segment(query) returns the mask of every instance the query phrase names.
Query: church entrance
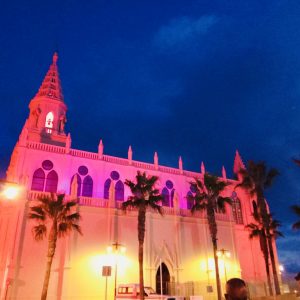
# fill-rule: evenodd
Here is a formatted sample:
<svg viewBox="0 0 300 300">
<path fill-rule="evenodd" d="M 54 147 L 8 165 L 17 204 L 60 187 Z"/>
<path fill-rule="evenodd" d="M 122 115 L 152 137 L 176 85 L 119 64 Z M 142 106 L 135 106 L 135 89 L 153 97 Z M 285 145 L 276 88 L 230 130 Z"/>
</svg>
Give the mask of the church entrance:
<svg viewBox="0 0 300 300">
<path fill-rule="evenodd" d="M 162 294 L 166 295 L 167 294 L 169 293 L 170 278 L 170 274 L 167 267 L 163 262 L 158 268 L 156 275 L 156 292 L 159 294 L 161 294 L 161 272 L 162 274 Z M 162 273 L 161 270 L 160 270 L 162 267 Z"/>
</svg>

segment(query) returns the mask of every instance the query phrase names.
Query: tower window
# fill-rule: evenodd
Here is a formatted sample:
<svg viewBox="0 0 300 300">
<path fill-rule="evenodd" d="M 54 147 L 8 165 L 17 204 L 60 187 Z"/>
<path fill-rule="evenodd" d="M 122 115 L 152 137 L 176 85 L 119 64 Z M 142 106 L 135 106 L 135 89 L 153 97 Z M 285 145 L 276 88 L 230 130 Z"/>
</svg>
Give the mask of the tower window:
<svg viewBox="0 0 300 300">
<path fill-rule="evenodd" d="M 46 132 L 50 134 L 52 133 L 53 125 L 54 116 L 52 112 L 49 112 L 46 117 L 45 128 L 46 126 Z"/>
</svg>

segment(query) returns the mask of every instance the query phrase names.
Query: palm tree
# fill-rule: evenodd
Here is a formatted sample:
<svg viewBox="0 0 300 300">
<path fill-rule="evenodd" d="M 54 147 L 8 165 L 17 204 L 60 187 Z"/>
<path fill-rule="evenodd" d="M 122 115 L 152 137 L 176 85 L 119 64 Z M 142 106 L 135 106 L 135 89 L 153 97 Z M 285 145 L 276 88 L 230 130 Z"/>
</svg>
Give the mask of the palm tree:
<svg viewBox="0 0 300 300">
<path fill-rule="evenodd" d="M 41 300 L 45 300 L 47 296 L 51 267 L 56 247 L 57 239 L 66 236 L 72 231 L 76 231 L 82 234 L 80 226 L 77 224 L 81 217 L 79 213 L 73 210 L 77 204 L 76 201 L 64 201 L 66 195 L 62 194 L 51 194 L 51 196 L 43 196 L 37 199 L 37 203 L 29 208 L 29 213 L 28 217 L 38 223 L 32 229 L 33 235 L 36 241 L 41 241 L 48 235 L 48 242 L 47 261 L 41 298 Z"/>
<path fill-rule="evenodd" d="M 222 297 L 221 292 L 221 285 L 220 281 L 218 261 L 217 250 L 217 226 L 216 219 L 215 215 L 216 211 L 225 211 L 225 203 L 231 204 L 231 198 L 227 197 L 223 197 L 220 195 L 229 184 L 223 180 L 221 180 L 217 177 L 209 174 L 210 173 L 205 173 L 202 181 L 201 179 L 195 178 L 195 182 L 190 182 L 191 188 L 196 194 L 188 196 L 188 199 L 194 203 L 191 209 L 192 213 L 196 211 L 205 211 L 207 215 L 208 221 L 209 230 L 213 246 L 213 252 L 215 265 L 216 275 L 216 282 L 217 288 L 218 300 L 221 300 Z"/>
<path fill-rule="evenodd" d="M 295 214 L 300 217 L 300 206 L 298 205 L 294 205 L 291 207 Z M 292 228 L 296 230 L 299 230 L 300 228 L 300 220 L 298 221 L 292 225 Z"/>
<path fill-rule="evenodd" d="M 249 239 L 255 238 L 259 238 L 260 246 L 262 252 L 264 257 L 266 271 L 269 290 L 269 294 L 273 296 L 273 293 L 270 275 L 269 260 L 268 239 L 266 233 L 266 231 L 263 225 L 261 217 L 258 212 L 256 204 L 254 206 L 253 218 L 254 216 L 255 223 L 251 223 L 245 226 L 247 228 L 250 230 Z M 271 214 L 268 214 L 268 219 L 270 231 L 272 237 L 276 238 L 283 235 L 278 229 L 281 225 L 279 221 L 273 219 Z"/>
<path fill-rule="evenodd" d="M 272 184 L 275 178 L 279 173 L 276 169 L 272 168 L 268 170 L 264 162 L 256 162 L 249 160 L 247 169 L 240 169 L 239 174 L 241 177 L 241 182 L 235 187 L 240 187 L 248 191 L 251 196 L 256 196 L 257 202 L 257 208 L 262 220 L 262 223 L 266 231 L 266 237 L 267 235 L 269 253 L 271 261 L 274 281 L 276 295 L 280 295 L 280 289 L 277 271 L 274 253 L 272 240 L 272 236 L 270 232 L 270 227 L 268 215 L 268 209 L 264 194 L 265 189 L 269 188 Z"/>
<path fill-rule="evenodd" d="M 136 177 L 136 182 L 127 179 L 125 183 L 130 189 L 132 195 L 128 197 L 127 201 L 123 202 L 122 207 L 125 212 L 129 208 L 136 208 L 138 211 L 138 241 L 139 245 L 138 249 L 139 271 L 140 297 L 141 300 L 145 299 L 144 298 L 144 286 L 143 263 L 143 251 L 145 232 L 146 212 L 148 208 L 158 212 L 162 215 L 162 207 L 158 203 L 163 200 L 163 196 L 159 192 L 159 190 L 155 188 L 158 178 L 157 176 L 147 176 L 145 172 L 142 173 L 138 170 Z"/>
</svg>

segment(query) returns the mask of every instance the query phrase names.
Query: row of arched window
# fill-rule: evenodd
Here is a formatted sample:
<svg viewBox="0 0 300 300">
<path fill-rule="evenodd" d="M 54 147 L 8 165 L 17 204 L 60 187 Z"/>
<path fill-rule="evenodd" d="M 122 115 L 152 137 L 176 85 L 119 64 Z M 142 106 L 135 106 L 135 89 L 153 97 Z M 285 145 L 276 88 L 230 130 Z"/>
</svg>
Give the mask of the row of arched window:
<svg viewBox="0 0 300 300">
<path fill-rule="evenodd" d="M 49 192 L 57 192 L 58 180 L 58 176 L 55 170 L 53 170 L 53 163 L 49 160 L 44 160 L 41 167 L 34 172 L 31 187 L 32 190 Z M 88 173 L 88 168 L 85 166 L 80 166 L 77 173 L 72 176 L 70 184 L 70 195 L 72 191 L 72 185 L 76 183 L 77 187 L 76 195 L 78 196 L 93 197 L 93 179 Z M 104 198 L 108 200 L 111 196 L 117 201 L 124 201 L 124 185 L 120 178 L 118 171 L 112 171 L 109 178 L 104 182 Z M 163 206 L 174 207 L 174 201 L 175 189 L 172 181 L 167 180 L 162 190 L 163 199 L 162 204 Z M 243 219 L 241 203 L 235 191 L 231 195 L 232 201 L 232 211 L 234 219 L 237 224 L 243 224 Z M 192 185 L 186 195 L 187 209 L 191 209 L 194 203 L 189 196 L 193 196 L 195 192 Z"/>
</svg>

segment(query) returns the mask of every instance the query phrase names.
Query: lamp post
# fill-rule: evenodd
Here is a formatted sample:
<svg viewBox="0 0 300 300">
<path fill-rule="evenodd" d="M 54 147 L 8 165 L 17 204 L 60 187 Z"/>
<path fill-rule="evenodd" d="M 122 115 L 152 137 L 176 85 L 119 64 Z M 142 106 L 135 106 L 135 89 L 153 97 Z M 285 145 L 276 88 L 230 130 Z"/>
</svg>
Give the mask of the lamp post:
<svg viewBox="0 0 300 300">
<path fill-rule="evenodd" d="M 223 258 L 224 268 L 225 282 L 227 282 L 227 278 L 226 263 L 225 259 L 228 258 L 230 258 L 231 254 L 230 251 L 223 248 L 217 251 L 217 256 Z"/>
<path fill-rule="evenodd" d="M 126 247 L 118 242 L 119 241 L 117 241 L 112 244 L 112 245 L 107 247 L 107 251 L 110 253 L 114 253 L 115 257 L 115 269 L 114 286 L 114 299 L 116 299 L 117 285 L 117 281 L 118 263 L 118 254 L 121 253 L 121 254 L 125 252 L 126 251 Z"/>
</svg>

